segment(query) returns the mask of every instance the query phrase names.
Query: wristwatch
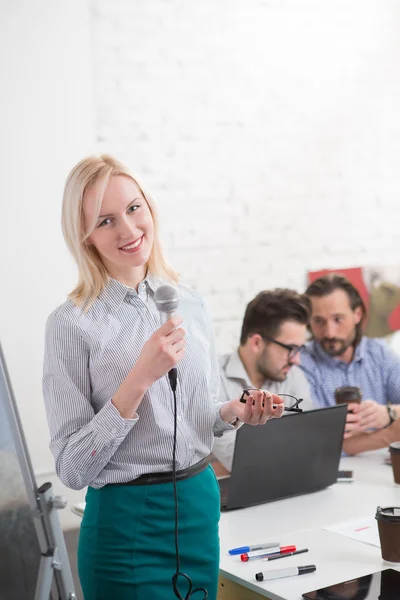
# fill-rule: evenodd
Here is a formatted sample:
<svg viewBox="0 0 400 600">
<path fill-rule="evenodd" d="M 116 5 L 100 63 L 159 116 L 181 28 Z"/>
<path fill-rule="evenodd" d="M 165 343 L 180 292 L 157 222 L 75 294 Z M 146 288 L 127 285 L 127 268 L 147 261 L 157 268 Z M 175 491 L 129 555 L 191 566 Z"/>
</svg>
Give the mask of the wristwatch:
<svg viewBox="0 0 400 600">
<path fill-rule="evenodd" d="M 399 418 L 399 414 L 398 413 L 393 406 L 392 406 L 388 404 L 387 406 L 388 414 L 390 420 L 388 425 L 386 427 L 390 426 L 393 422 Z"/>
</svg>

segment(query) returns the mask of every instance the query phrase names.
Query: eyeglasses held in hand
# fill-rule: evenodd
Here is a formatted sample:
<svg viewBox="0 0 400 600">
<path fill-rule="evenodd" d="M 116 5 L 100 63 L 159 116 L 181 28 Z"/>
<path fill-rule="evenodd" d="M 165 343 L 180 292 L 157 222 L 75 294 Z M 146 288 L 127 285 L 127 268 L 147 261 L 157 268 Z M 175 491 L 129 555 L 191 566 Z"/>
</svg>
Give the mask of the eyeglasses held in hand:
<svg viewBox="0 0 400 600">
<path fill-rule="evenodd" d="M 294 396 L 289 394 L 278 394 L 276 395 L 294 398 L 295 402 L 292 406 L 288 407 L 284 407 L 284 411 L 289 412 L 301 413 L 304 411 L 298 406 L 304 399 L 298 399 Z M 240 398 L 240 402 L 245 403 L 247 402 L 246 396 L 251 395 L 251 390 L 259 391 L 263 391 L 256 388 L 248 388 L 243 390 L 242 396 Z M 277 405 L 273 405 L 273 409 L 277 407 Z M 264 403 L 262 406 L 264 407 Z"/>
</svg>

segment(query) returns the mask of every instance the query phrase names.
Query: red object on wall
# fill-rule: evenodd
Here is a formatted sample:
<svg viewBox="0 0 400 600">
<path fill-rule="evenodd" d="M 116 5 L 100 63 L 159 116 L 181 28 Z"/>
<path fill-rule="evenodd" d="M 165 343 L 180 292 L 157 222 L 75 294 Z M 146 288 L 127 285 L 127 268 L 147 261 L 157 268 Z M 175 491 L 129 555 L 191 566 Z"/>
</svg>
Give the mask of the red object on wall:
<svg viewBox="0 0 400 600">
<path fill-rule="evenodd" d="M 389 326 L 393 331 L 400 330 L 400 305 L 398 305 L 392 312 L 389 316 L 388 318 L 388 322 Z"/>
</svg>

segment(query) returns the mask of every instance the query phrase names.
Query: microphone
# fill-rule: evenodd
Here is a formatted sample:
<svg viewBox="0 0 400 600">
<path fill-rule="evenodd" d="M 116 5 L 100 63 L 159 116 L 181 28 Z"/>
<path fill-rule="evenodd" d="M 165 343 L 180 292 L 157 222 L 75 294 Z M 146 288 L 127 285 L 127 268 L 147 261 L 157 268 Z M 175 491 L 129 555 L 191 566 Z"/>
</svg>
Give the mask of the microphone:
<svg viewBox="0 0 400 600">
<path fill-rule="evenodd" d="M 176 459 L 177 437 L 177 400 L 176 396 L 177 378 L 177 368 L 173 367 L 168 373 L 171 389 L 173 394 L 174 406 L 174 425 L 173 442 L 172 465 L 174 497 L 175 517 L 175 525 L 174 529 L 176 564 L 176 571 L 172 578 L 173 589 L 175 597 L 181 600 L 189 600 L 198 591 L 204 591 L 204 600 L 208 597 L 208 592 L 203 588 L 195 588 L 192 592 L 193 584 L 189 576 L 181 571 L 179 548 L 179 541 L 178 537 L 179 523 L 178 498 L 176 480 Z M 156 307 L 160 314 L 162 324 L 175 315 L 179 305 L 179 294 L 177 289 L 170 285 L 163 285 L 157 288 L 154 297 Z M 189 589 L 183 598 L 178 588 L 179 577 L 183 577 L 187 582 Z"/>
<path fill-rule="evenodd" d="M 161 322 L 163 324 L 170 318 L 174 316 L 179 305 L 179 294 L 176 288 L 170 285 L 162 285 L 156 289 L 154 298 L 156 307 L 160 314 Z M 177 378 L 177 370 L 174 366 L 168 373 L 169 380 L 171 385 L 172 391 L 176 392 Z"/>
</svg>

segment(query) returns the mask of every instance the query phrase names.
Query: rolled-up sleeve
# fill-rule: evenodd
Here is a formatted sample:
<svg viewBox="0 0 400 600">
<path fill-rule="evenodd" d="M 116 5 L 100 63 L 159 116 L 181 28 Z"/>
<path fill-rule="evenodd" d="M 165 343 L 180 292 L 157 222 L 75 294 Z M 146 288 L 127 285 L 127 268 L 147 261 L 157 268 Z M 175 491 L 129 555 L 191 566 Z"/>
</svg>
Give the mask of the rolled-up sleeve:
<svg viewBox="0 0 400 600">
<path fill-rule="evenodd" d="M 91 484 L 108 463 L 115 452 L 139 418 L 124 419 L 112 403 L 110 399 L 96 415 L 91 404 L 91 387 L 89 369 L 89 348 L 78 329 L 68 315 L 56 311 L 49 318 L 46 325 L 43 389 L 44 398 L 50 432 L 50 448 L 55 459 L 56 471 L 59 477 L 66 486 L 75 489 L 81 489 Z"/>
</svg>

